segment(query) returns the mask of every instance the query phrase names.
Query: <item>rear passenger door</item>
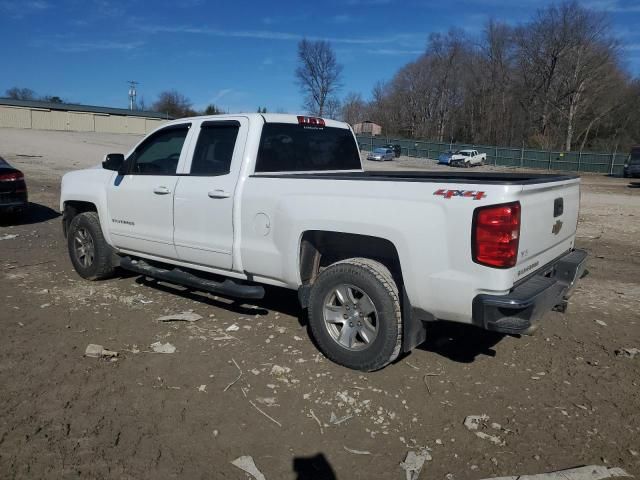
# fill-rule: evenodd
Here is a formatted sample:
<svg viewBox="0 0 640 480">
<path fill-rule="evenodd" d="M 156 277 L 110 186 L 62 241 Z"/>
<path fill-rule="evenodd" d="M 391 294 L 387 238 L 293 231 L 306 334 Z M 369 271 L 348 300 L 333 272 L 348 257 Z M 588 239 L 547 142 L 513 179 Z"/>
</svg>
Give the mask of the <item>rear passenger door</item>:
<svg viewBox="0 0 640 480">
<path fill-rule="evenodd" d="M 190 155 L 185 167 L 185 172 L 179 176 L 174 199 L 174 242 L 178 257 L 182 261 L 199 265 L 228 270 L 232 269 L 233 238 L 234 234 L 233 221 L 234 194 L 240 172 L 247 135 L 248 121 L 245 117 L 227 117 L 223 120 L 206 120 L 195 126 L 194 138 L 197 132 L 197 140 L 191 143 Z"/>
</svg>

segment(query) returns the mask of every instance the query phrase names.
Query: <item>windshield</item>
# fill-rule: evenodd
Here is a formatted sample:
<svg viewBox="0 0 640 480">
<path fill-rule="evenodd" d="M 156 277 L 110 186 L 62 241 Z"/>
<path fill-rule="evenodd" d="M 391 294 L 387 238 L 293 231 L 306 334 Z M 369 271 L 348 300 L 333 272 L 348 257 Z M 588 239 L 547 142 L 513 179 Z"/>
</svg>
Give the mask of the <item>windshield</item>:
<svg viewBox="0 0 640 480">
<path fill-rule="evenodd" d="M 387 153 L 387 149 L 383 148 L 378 148 L 374 149 L 373 153 L 381 154 L 385 154 Z"/>
</svg>

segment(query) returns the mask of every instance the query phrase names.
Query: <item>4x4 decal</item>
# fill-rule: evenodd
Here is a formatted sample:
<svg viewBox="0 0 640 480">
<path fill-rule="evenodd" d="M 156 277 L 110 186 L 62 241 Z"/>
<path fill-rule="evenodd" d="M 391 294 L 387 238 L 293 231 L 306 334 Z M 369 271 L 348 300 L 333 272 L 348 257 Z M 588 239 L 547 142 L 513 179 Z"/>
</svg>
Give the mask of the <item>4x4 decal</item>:
<svg viewBox="0 0 640 480">
<path fill-rule="evenodd" d="M 434 195 L 442 196 L 447 199 L 451 199 L 453 197 L 459 197 L 472 198 L 475 200 L 481 200 L 487 196 L 484 191 L 461 190 L 451 190 L 439 189 L 434 192 Z"/>
</svg>

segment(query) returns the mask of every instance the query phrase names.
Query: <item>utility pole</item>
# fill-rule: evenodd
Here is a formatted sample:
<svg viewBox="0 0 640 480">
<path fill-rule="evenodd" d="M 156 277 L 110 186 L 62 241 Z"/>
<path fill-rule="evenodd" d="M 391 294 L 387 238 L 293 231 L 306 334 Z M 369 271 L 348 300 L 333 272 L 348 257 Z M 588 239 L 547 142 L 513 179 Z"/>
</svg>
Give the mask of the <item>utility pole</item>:
<svg viewBox="0 0 640 480">
<path fill-rule="evenodd" d="M 136 87 L 139 83 L 139 82 L 129 80 L 131 81 L 127 81 L 129 84 L 129 109 L 133 111 L 136 104 L 136 96 L 137 94 Z"/>
</svg>

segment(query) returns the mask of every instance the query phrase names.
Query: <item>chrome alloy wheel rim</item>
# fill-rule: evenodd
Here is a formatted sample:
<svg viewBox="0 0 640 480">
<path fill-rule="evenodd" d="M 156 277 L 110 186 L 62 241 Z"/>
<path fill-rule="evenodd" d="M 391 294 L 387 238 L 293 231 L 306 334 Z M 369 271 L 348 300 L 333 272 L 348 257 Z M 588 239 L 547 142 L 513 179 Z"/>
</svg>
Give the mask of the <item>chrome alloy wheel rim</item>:
<svg viewBox="0 0 640 480">
<path fill-rule="evenodd" d="M 95 255 L 95 248 L 93 239 L 87 229 L 83 228 L 79 228 L 75 233 L 74 240 L 74 246 L 76 257 L 80 264 L 85 268 L 90 267 L 93 263 Z"/>
<path fill-rule="evenodd" d="M 378 316 L 377 311 L 370 297 L 359 288 L 349 284 L 340 284 L 329 292 L 324 300 L 323 315 L 325 326 L 331 337 L 342 347 L 352 351 L 364 350 L 373 343 L 378 333 Z"/>
</svg>

